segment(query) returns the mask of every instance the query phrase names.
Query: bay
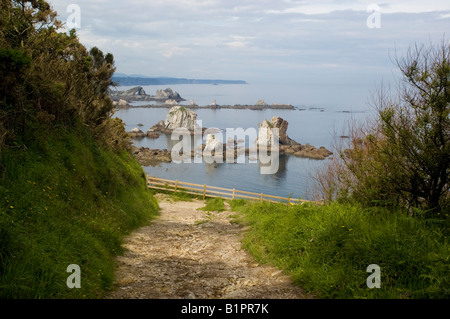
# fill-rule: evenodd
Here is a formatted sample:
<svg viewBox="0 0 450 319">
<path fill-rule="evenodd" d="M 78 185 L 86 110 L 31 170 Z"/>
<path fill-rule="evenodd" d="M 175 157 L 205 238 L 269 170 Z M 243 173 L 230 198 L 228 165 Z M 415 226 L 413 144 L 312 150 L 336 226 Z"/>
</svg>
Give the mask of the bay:
<svg viewBox="0 0 450 319">
<path fill-rule="evenodd" d="M 279 116 L 289 122 L 287 133 L 289 137 L 304 145 L 308 143 L 317 147 L 324 146 L 332 151 L 339 136 L 348 134 L 347 127 L 349 123 L 363 120 L 373 113 L 361 97 L 361 103 L 340 103 L 338 98 L 321 103 L 321 98 L 313 99 L 320 93 L 311 91 L 308 99 L 297 86 L 235 85 L 172 85 L 171 88 L 187 100 L 179 104 L 186 105 L 192 99 L 199 105 L 209 105 L 215 99 L 219 105 L 254 104 L 260 99 L 264 99 L 267 103 L 283 103 L 295 105 L 296 110 L 280 110 L 268 109 L 264 110 L 226 109 L 201 109 L 195 110 L 203 127 L 221 129 L 226 144 L 226 128 L 258 129 L 258 124 L 265 119 L 269 120 L 274 116 Z M 194 163 L 163 163 L 154 167 L 144 167 L 144 171 L 151 176 L 188 182 L 236 189 L 285 197 L 312 199 L 315 173 L 326 165 L 329 160 L 315 160 L 287 155 L 280 155 L 278 169 L 275 174 L 265 175 L 260 173 L 260 163 L 247 160 L 243 163 Z M 142 124 L 141 130 L 146 131 L 160 120 L 165 120 L 169 108 L 129 108 L 116 110 L 115 115 L 123 120 L 128 131 Z M 134 145 L 152 148 L 170 149 L 179 141 L 172 141 L 170 136 L 163 135 L 157 139 L 143 138 L 133 140 Z M 143 86 L 148 94 L 155 94 L 156 90 L 167 88 L 167 86 Z M 252 146 L 252 141 L 246 141 L 246 147 Z M 121 91 L 130 87 L 120 87 Z M 334 92 L 340 89 L 335 87 Z"/>
</svg>

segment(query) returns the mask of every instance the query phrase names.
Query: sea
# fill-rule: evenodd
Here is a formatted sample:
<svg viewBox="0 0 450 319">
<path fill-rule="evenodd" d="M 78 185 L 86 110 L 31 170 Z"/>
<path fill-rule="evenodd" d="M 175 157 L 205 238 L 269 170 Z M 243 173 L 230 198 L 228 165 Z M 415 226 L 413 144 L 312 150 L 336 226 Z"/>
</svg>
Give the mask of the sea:
<svg viewBox="0 0 450 319">
<path fill-rule="evenodd" d="M 186 100 L 178 104 L 189 105 L 191 99 L 199 106 L 210 105 L 214 100 L 219 105 L 254 105 L 259 100 L 263 100 L 268 104 L 277 103 L 294 105 L 294 110 L 269 109 L 261 110 L 235 109 L 196 109 L 197 118 L 205 128 L 217 128 L 221 133 L 226 144 L 226 129 L 258 130 L 258 124 L 275 116 L 279 116 L 288 121 L 287 135 L 301 144 L 310 144 L 317 147 L 323 146 L 330 150 L 336 154 L 336 147 L 349 135 L 349 127 L 355 123 L 361 123 L 373 115 L 374 111 L 370 104 L 371 88 L 363 86 L 334 85 L 254 84 L 226 84 L 222 85 L 198 84 L 181 84 L 183 85 L 143 86 L 147 94 L 156 95 L 156 90 L 170 88 L 178 93 Z M 233 163 L 211 163 L 202 159 L 185 163 L 161 163 L 155 166 L 143 166 L 144 171 L 150 176 L 192 183 L 229 188 L 284 197 L 300 198 L 310 200 L 314 198 L 317 173 L 328 165 L 331 159 L 319 160 L 296 157 L 292 155 L 280 155 L 278 163 L 274 164 L 270 174 L 262 170 L 260 161 L 247 158 L 238 160 Z M 169 108 L 150 108 L 138 107 L 153 102 L 133 102 L 133 108 L 116 110 L 114 116 L 123 119 L 127 132 L 136 127 L 145 132 L 160 120 L 164 120 L 169 112 Z M 131 140 L 135 146 L 170 150 L 179 140 L 172 140 L 170 136 L 162 135 L 158 138 L 139 138 Z M 244 147 L 252 147 L 254 142 L 247 138 Z M 133 86 L 120 86 L 117 90 L 126 90 Z"/>
</svg>

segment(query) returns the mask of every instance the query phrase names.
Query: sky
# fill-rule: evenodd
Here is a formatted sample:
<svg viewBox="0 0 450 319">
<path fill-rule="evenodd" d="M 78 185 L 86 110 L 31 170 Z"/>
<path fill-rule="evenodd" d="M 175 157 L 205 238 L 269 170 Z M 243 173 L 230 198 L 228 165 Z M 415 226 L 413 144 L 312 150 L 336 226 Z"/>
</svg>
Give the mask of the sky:
<svg viewBox="0 0 450 319">
<path fill-rule="evenodd" d="M 260 83 L 329 85 L 333 84 L 358 86 L 390 81 L 397 76 L 395 57 L 402 57 L 410 46 L 417 44 L 439 43 L 450 35 L 450 0 L 405 0 L 376 2 L 372 0 L 317 1 L 307 0 L 173 0 L 50 0 L 49 2 L 58 13 L 60 20 L 68 25 L 79 24 L 76 29 L 81 42 L 88 48 L 96 46 L 104 52 L 113 53 L 118 73 L 204 79 L 244 80 L 250 83 Z"/>
</svg>

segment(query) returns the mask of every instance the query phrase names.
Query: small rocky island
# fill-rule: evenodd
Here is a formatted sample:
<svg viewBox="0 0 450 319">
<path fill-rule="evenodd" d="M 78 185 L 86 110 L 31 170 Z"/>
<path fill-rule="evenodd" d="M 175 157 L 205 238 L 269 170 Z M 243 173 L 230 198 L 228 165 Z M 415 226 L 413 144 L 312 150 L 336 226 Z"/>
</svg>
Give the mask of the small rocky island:
<svg viewBox="0 0 450 319">
<path fill-rule="evenodd" d="M 280 117 L 276 116 L 271 119 L 270 123 L 266 118 L 263 123 L 259 123 L 259 132 L 257 141 L 257 145 L 270 146 L 273 139 L 272 134 L 272 128 L 277 128 L 278 130 L 279 150 L 280 154 L 291 154 L 298 157 L 303 157 L 315 159 L 325 159 L 333 153 L 322 146 L 318 148 L 309 144 L 303 145 L 292 139 L 287 134 L 288 122 Z"/>
<path fill-rule="evenodd" d="M 113 100 L 113 104 L 117 107 L 131 107 L 130 102 L 141 101 L 155 101 L 159 102 L 164 103 L 169 100 L 177 102 L 185 101 L 178 92 L 174 92 L 170 87 L 164 90 L 157 90 L 155 96 L 147 94 L 143 88 L 139 86 L 140 87 L 135 87 L 125 91 L 110 90 L 109 94 L 111 99 Z"/>
<path fill-rule="evenodd" d="M 196 125 L 197 114 L 193 110 L 188 110 L 182 106 L 174 106 L 169 111 L 165 120 L 161 120 L 153 126 L 145 133 L 137 127 L 129 132 L 130 137 L 139 138 L 156 138 L 163 134 L 170 135 L 176 128 L 186 128 L 191 134 L 204 134 L 207 130 L 206 143 L 198 146 L 192 150 L 190 156 L 192 157 L 204 154 L 206 152 L 212 156 L 215 156 L 215 150 L 220 149 L 224 160 L 227 154 L 227 148 L 231 147 L 234 151 L 234 159 L 242 152 L 247 155 L 261 147 L 268 147 L 270 151 L 273 138 L 272 134 L 274 128 L 278 129 L 278 137 L 279 145 L 278 150 L 280 154 L 287 154 L 300 157 L 323 160 L 333 153 L 324 147 L 317 148 L 309 144 L 303 145 L 292 139 L 287 134 L 288 122 L 282 118 L 277 116 L 272 118 L 271 121 L 265 120 L 259 124 L 258 137 L 256 141 L 256 149 L 244 148 L 238 144 L 245 142 L 242 140 L 237 140 L 232 139 L 225 144 L 214 137 L 214 132 L 220 132 L 211 129 L 201 128 Z M 143 147 L 138 148 L 134 146 L 133 153 L 140 164 L 145 166 L 158 164 L 160 162 L 172 162 L 170 150 L 151 149 Z"/>
</svg>

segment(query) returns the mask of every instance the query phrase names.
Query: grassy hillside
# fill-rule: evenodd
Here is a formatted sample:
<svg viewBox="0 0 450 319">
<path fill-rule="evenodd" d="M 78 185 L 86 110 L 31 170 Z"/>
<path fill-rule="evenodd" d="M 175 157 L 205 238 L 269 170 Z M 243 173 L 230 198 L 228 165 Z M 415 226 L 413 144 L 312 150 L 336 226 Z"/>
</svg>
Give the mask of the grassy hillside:
<svg viewBox="0 0 450 319">
<path fill-rule="evenodd" d="M 157 203 L 146 188 L 143 170 L 127 152 L 117 154 L 103 149 L 94 141 L 89 133 L 84 134 L 64 129 L 54 130 L 39 135 L 28 148 L 10 149 L 2 152 L 1 164 L 5 169 L 0 181 L 0 298 L 100 298 L 112 284 L 114 266 L 113 257 L 121 251 L 121 239 L 133 229 L 148 222 L 158 211 Z M 71 264 L 79 264 L 81 272 L 81 288 L 68 289 L 66 282 L 69 275 L 66 268 Z"/>
<path fill-rule="evenodd" d="M 346 205 L 335 203 L 325 206 L 320 206 L 308 204 L 291 206 L 281 204 L 259 203 L 252 204 L 237 200 L 231 202 L 233 209 L 241 212 L 239 219 L 250 226 L 243 244 L 257 260 L 277 266 L 292 276 L 295 282 L 319 298 L 450 298 L 450 247 L 448 243 L 449 227 L 448 220 L 441 219 L 437 214 L 435 219 L 420 219 L 409 217 L 398 212 L 394 213 L 383 208 L 362 208 L 355 205 Z M 370 274 L 366 270 L 370 264 L 379 264 L 381 272 L 381 288 L 368 288 L 366 281 Z"/>
</svg>

